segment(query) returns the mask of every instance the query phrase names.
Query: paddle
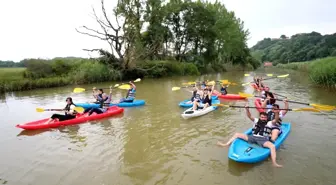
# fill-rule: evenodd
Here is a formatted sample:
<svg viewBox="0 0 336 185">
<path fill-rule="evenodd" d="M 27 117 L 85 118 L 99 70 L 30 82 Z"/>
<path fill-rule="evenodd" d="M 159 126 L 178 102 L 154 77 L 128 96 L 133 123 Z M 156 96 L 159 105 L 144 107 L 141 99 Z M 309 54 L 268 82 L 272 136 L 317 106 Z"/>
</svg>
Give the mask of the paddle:
<svg viewBox="0 0 336 185">
<path fill-rule="evenodd" d="M 179 87 L 174 87 L 173 86 L 172 91 L 176 91 L 181 89 L 182 88 L 194 87 L 194 85 L 189 86 Z"/>
<path fill-rule="evenodd" d="M 275 77 L 263 79 L 263 80 L 267 80 L 277 78 L 284 78 L 289 76 L 289 74 L 284 74 L 286 75 L 280 75 Z M 241 85 L 243 86 L 247 85 L 251 83 L 254 83 L 254 81 L 250 82 L 248 82 Z"/>
<path fill-rule="evenodd" d="M 36 108 L 37 113 L 38 112 L 51 111 L 64 111 L 64 109 L 50 109 Z M 75 107 L 74 110 L 77 110 L 75 111 L 81 113 L 84 112 L 85 109 L 82 107 Z"/>
<path fill-rule="evenodd" d="M 305 103 L 294 101 L 287 100 L 287 102 L 300 104 L 314 107 L 314 108 L 325 111 L 331 111 L 335 109 L 336 109 L 336 107 L 335 106 L 325 105 L 319 104 Z M 248 98 L 250 97 L 254 97 L 254 95 L 245 93 L 239 93 L 241 92 L 237 93 L 241 96 Z M 282 99 L 276 99 L 274 100 L 281 101 L 285 101 Z"/>
<path fill-rule="evenodd" d="M 273 76 L 273 74 L 266 74 L 266 76 L 270 76 L 269 77 Z M 244 74 L 244 76 L 250 76 L 250 74 Z"/>
<path fill-rule="evenodd" d="M 307 111 L 316 112 L 320 112 L 320 110 L 313 108 L 309 108 L 309 107 L 307 108 L 291 109 L 275 109 L 278 110 L 285 110 L 297 112 L 302 111 Z M 211 106 L 219 106 L 226 107 L 241 108 L 261 108 L 259 107 L 253 107 L 237 106 L 228 105 L 220 104 L 215 104 Z"/>
<path fill-rule="evenodd" d="M 120 84 L 122 85 L 118 84 L 115 84 L 113 88 L 117 88 L 118 87 L 120 89 L 126 89 L 126 90 L 130 88 L 130 85 L 125 83 Z M 85 91 L 85 89 L 83 88 L 74 88 L 73 92 L 76 93 L 80 93 Z M 139 78 L 133 81 L 134 82 L 138 82 L 142 80 Z M 105 89 L 110 89 L 108 88 L 102 88 Z"/>
</svg>

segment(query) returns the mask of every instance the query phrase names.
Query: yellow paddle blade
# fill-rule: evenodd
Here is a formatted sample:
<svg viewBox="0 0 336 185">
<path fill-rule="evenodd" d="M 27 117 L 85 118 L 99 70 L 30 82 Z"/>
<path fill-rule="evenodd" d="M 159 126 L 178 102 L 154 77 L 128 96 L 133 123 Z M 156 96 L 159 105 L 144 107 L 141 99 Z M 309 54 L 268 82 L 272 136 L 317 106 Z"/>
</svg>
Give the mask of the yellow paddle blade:
<svg viewBox="0 0 336 185">
<path fill-rule="evenodd" d="M 215 81 L 211 81 L 206 84 L 208 85 L 215 85 Z"/>
<path fill-rule="evenodd" d="M 227 107 L 231 107 L 229 105 L 219 104 L 214 104 L 211 106 L 216 106 Z"/>
<path fill-rule="evenodd" d="M 247 97 L 245 98 L 251 97 L 255 97 L 251 94 L 243 93 L 239 92 L 238 94 L 242 97 Z"/>
<path fill-rule="evenodd" d="M 244 74 L 244 76 L 250 76 L 250 74 Z"/>
<path fill-rule="evenodd" d="M 131 88 L 131 86 L 129 84 L 125 84 L 120 86 L 117 88 L 127 90 Z"/>
<path fill-rule="evenodd" d="M 250 84 L 252 82 L 247 82 L 249 83 L 243 83 L 242 86 L 245 86 Z"/>
<path fill-rule="evenodd" d="M 281 78 L 288 77 L 290 75 L 288 74 L 284 75 L 282 75 L 276 77 Z"/>
<path fill-rule="evenodd" d="M 138 77 L 137 79 L 132 82 L 137 82 L 141 81 L 140 77 L 139 79 Z"/>
<path fill-rule="evenodd" d="M 75 107 L 74 110 L 75 110 L 79 113 L 82 113 L 86 110 L 82 107 Z"/>
<path fill-rule="evenodd" d="M 227 80 L 222 80 L 221 82 L 224 84 L 228 84 L 230 82 Z"/>
<path fill-rule="evenodd" d="M 236 83 L 232 83 L 229 85 L 239 85 Z"/>
<path fill-rule="evenodd" d="M 317 109 L 325 111 L 333 111 L 335 108 L 335 106 L 325 105 L 314 104 L 310 104 L 310 106 L 312 106 Z"/>
<path fill-rule="evenodd" d="M 118 87 L 119 85 L 120 84 L 115 84 L 114 88 L 115 87 Z"/>
<path fill-rule="evenodd" d="M 39 112 L 44 112 L 44 109 L 42 108 L 36 108 L 36 111 Z"/>
<path fill-rule="evenodd" d="M 303 111 L 317 112 L 321 112 L 317 109 L 313 108 L 301 108 L 297 109 L 291 109 L 296 112 Z"/>
<path fill-rule="evenodd" d="M 272 74 L 267 74 L 267 76 L 272 77 L 274 75 Z"/>
<path fill-rule="evenodd" d="M 172 91 L 180 90 L 182 88 L 178 87 L 174 87 L 173 86 Z"/>
<path fill-rule="evenodd" d="M 188 82 L 189 86 L 190 85 L 196 84 L 196 82 Z"/>
<path fill-rule="evenodd" d="M 84 92 L 86 90 L 83 88 L 74 88 L 73 92 L 76 93 Z"/>
</svg>

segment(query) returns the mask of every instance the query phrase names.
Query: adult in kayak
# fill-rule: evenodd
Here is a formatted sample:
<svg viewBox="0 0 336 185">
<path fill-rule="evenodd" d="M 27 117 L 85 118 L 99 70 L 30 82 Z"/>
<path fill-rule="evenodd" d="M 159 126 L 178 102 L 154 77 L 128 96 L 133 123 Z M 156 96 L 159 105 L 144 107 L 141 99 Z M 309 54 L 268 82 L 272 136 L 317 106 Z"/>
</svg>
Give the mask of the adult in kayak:
<svg viewBox="0 0 336 185">
<path fill-rule="evenodd" d="M 284 116 L 285 116 L 288 111 L 289 110 L 283 110 L 279 111 L 278 109 L 280 108 L 278 104 L 273 104 L 273 105 L 272 109 L 267 112 L 267 117 L 268 121 L 273 120 L 275 117 L 275 115 L 278 111 L 279 117 L 279 118 L 278 122 L 273 125 L 272 126 L 271 137 L 270 141 L 274 143 L 278 137 L 278 136 L 282 134 L 281 126 L 282 124 L 282 120 Z M 284 99 L 285 108 L 283 109 L 288 109 L 289 107 L 289 105 L 287 99 Z"/>
<path fill-rule="evenodd" d="M 195 97 L 195 99 L 193 103 L 193 109 L 194 111 L 198 109 L 205 109 L 209 106 L 211 106 L 212 100 L 212 94 L 214 87 L 213 85 L 211 89 L 210 90 L 210 92 L 208 88 L 206 88 L 203 90 L 203 94 L 200 98 L 200 99 L 197 97 Z"/>
<path fill-rule="evenodd" d="M 227 90 L 226 90 L 229 85 L 226 86 L 223 84 L 222 83 L 220 91 L 222 95 L 226 95 L 227 94 Z"/>
<path fill-rule="evenodd" d="M 83 112 L 85 113 L 89 112 L 89 116 L 90 115 L 94 112 L 99 113 L 97 114 L 102 113 L 104 113 L 99 110 L 102 109 L 103 104 L 106 104 L 107 108 L 110 102 L 111 102 L 112 96 L 112 85 L 110 88 L 110 92 L 108 96 L 106 93 L 104 93 L 103 89 L 99 89 L 98 91 L 97 100 L 95 103 L 97 104 L 101 104 L 100 107 L 100 108 L 90 108 L 87 109 Z"/>
<path fill-rule="evenodd" d="M 63 121 L 72 119 L 76 118 L 76 116 L 77 112 L 73 109 L 77 106 L 73 103 L 73 101 L 71 97 L 67 97 L 69 98 L 66 98 L 66 103 L 67 103 L 64 109 L 65 110 L 65 114 L 64 115 L 60 114 L 53 114 L 50 119 L 45 123 L 48 124 L 54 120 Z"/>
<path fill-rule="evenodd" d="M 130 103 L 132 103 L 134 101 L 136 92 L 136 86 L 130 81 L 129 83 L 131 86 L 130 90 L 129 88 L 126 96 L 126 98 L 124 98 L 120 99 L 119 103 L 125 102 Z"/>
<path fill-rule="evenodd" d="M 218 141 L 217 145 L 225 147 L 230 145 L 235 139 L 239 138 L 245 140 L 246 142 L 255 143 L 263 147 L 268 148 L 270 149 L 272 162 L 275 167 L 282 167 L 282 165 L 279 165 L 276 161 L 276 150 L 275 146 L 270 140 L 271 130 L 272 126 L 276 124 L 278 122 L 279 118 L 279 110 L 274 110 L 275 114 L 275 118 L 271 121 L 267 121 L 267 115 L 265 112 L 261 112 L 259 118 L 254 118 L 252 117 L 247 104 L 246 107 L 246 112 L 247 116 L 254 124 L 252 131 L 252 135 L 248 135 L 241 133 L 235 133 L 233 137 L 226 143 L 225 144 Z"/>
</svg>

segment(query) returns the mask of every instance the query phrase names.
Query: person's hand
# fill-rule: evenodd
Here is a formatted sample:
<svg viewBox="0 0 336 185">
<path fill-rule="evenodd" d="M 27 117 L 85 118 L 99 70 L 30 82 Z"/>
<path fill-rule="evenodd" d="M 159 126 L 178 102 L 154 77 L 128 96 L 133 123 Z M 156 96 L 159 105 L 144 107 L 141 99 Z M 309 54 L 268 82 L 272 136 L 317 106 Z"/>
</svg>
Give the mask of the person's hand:
<svg viewBox="0 0 336 185">
<path fill-rule="evenodd" d="M 288 99 L 286 98 L 284 99 L 283 100 L 284 103 L 288 103 Z"/>
</svg>

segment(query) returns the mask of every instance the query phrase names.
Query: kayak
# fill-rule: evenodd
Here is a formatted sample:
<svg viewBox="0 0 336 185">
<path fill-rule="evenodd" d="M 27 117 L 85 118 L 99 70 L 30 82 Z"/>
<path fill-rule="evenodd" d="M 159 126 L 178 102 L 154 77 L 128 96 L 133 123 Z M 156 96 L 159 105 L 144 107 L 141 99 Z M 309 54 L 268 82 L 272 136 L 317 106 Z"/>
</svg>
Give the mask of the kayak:
<svg viewBox="0 0 336 185">
<path fill-rule="evenodd" d="M 20 124 L 16 125 L 17 128 L 21 128 L 27 130 L 47 129 L 48 128 L 58 128 L 56 127 L 71 125 L 83 123 L 89 121 L 100 119 L 123 113 L 124 109 L 116 106 L 113 106 L 108 108 L 107 112 L 100 114 L 93 113 L 93 114 L 87 117 L 85 116 L 89 113 L 82 114 L 84 113 L 81 113 L 77 114 L 76 118 L 68 120 L 62 121 L 58 121 L 56 120 L 48 124 L 44 124 L 50 119 L 48 118 L 36 121 L 30 122 L 24 124 Z"/>
<path fill-rule="evenodd" d="M 217 106 L 211 106 L 207 107 L 207 108 L 203 110 L 204 109 L 200 109 L 195 111 L 191 110 L 194 108 L 190 108 L 186 110 L 181 114 L 184 119 L 190 119 L 188 118 L 198 117 L 204 115 L 217 109 Z"/>
<path fill-rule="evenodd" d="M 193 106 L 193 105 L 192 101 L 191 103 L 186 103 L 190 101 L 188 98 L 187 100 L 185 100 L 179 103 L 179 106 L 185 108 L 189 108 Z M 211 103 L 213 104 L 211 105 L 216 104 L 220 104 L 220 102 L 217 98 L 216 100 L 212 99 Z"/>
<path fill-rule="evenodd" d="M 127 107 L 141 106 L 145 104 L 145 100 L 135 100 L 132 102 L 124 102 L 116 104 L 110 103 L 110 106 Z M 81 107 L 85 108 L 83 109 L 92 108 L 99 108 L 100 104 L 92 103 L 76 103 L 76 106 Z"/>
<path fill-rule="evenodd" d="M 256 98 L 254 102 L 254 103 L 257 108 L 255 108 L 259 111 L 257 112 L 264 112 L 266 111 L 262 108 L 261 99 L 260 98 Z"/>
<path fill-rule="evenodd" d="M 241 139 L 236 139 L 231 145 L 228 152 L 228 158 L 237 162 L 248 163 L 255 163 L 260 162 L 264 160 L 269 156 L 270 156 L 270 149 L 262 147 L 258 145 L 249 143 Z M 285 140 L 289 134 L 291 129 L 291 124 L 289 123 L 282 123 L 281 130 L 282 128 L 282 133 L 277 139 L 274 144 L 277 150 L 280 146 Z M 252 134 L 252 128 L 251 128 L 245 132 L 245 134 L 250 135 Z"/>
<path fill-rule="evenodd" d="M 246 99 L 246 97 L 243 97 L 238 94 L 227 94 L 225 95 L 218 95 L 218 98 L 226 99 L 237 100 Z"/>
</svg>

